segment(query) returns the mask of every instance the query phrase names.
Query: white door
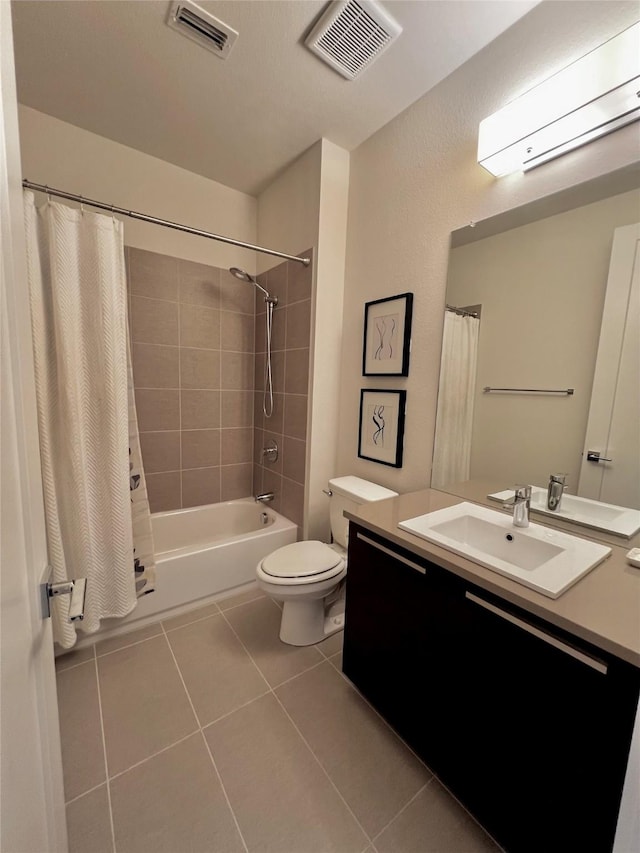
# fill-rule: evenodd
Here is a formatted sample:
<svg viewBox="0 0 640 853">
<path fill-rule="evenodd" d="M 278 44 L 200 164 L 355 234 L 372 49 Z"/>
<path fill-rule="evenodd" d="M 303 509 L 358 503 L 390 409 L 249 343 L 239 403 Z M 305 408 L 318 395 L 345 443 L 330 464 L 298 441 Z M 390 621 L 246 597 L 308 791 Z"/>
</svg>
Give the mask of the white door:
<svg viewBox="0 0 640 853">
<path fill-rule="evenodd" d="M 0 852 L 5 853 L 65 853 L 67 845 L 51 621 L 42 619 L 38 591 L 46 571 L 47 560 L 37 428 L 24 243 L 21 178 L 10 4 L 0 1 L 0 427 Z"/>
<path fill-rule="evenodd" d="M 615 229 L 592 394 L 579 482 L 578 495 L 609 503 L 640 509 L 640 224 Z M 587 456 L 598 453 L 603 461 L 590 461 Z"/>
</svg>

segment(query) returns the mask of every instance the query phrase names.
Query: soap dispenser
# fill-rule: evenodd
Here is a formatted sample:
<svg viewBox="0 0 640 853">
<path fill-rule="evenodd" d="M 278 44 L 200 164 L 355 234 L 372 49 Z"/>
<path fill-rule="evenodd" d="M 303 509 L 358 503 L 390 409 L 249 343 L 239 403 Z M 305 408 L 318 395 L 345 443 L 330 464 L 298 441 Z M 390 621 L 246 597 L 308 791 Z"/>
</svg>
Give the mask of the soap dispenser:
<svg viewBox="0 0 640 853">
<path fill-rule="evenodd" d="M 558 473 L 556 474 L 551 474 L 549 480 L 547 498 L 547 508 L 552 511 L 558 511 L 559 509 L 566 482 L 566 474 L 562 473 Z"/>
</svg>

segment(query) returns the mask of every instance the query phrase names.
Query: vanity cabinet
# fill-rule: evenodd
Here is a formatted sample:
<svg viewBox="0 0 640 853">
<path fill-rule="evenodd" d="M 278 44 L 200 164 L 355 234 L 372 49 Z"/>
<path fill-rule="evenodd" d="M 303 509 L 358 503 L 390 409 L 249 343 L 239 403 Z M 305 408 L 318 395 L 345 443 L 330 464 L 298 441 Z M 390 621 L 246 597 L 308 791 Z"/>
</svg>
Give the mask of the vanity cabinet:
<svg viewBox="0 0 640 853">
<path fill-rule="evenodd" d="M 343 663 L 344 673 L 507 852 L 611 851 L 640 687 L 640 670 L 570 635 L 424 559 L 351 522 Z"/>
</svg>

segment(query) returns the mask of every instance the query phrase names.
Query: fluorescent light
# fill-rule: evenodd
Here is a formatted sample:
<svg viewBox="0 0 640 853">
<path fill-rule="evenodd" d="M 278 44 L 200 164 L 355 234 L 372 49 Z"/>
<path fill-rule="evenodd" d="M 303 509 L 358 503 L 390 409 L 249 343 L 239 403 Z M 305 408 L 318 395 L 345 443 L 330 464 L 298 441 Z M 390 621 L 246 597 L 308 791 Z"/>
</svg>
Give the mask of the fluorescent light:
<svg viewBox="0 0 640 853">
<path fill-rule="evenodd" d="M 640 21 L 538 85 L 480 123 L 478 145 L 478 162 L 494 175 L 501 176 L 516 171 L 530 169 L 634 121 L 640 119 Z"/>
</svg>

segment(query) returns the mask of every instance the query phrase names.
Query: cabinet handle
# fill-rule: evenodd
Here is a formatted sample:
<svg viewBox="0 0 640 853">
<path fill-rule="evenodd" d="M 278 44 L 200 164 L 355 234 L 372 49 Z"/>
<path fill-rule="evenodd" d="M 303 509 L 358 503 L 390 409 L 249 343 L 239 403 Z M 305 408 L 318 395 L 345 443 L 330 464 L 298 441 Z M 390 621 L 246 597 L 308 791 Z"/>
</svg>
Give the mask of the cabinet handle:
<svg viewBox="0 0 640 853">
<path fill-rule="evenodd" d="M 418 564 L 398 554 L 392 550 L 385 547 L 364 535 L 358 532 L 357 534 L 357 538 L 374 548 L 405 564 L 411 568 L 421 573 L 426 575 L 426 569 Z"/>
<path fill-rule="evenodd" d="M 467 591 L 464 596 L 474 603 L 486 609 L 501 618 L 511 623 L 586 665 L 603 674 L 607 674 L 608 668 L 605 663 L 586 654 L 509 613 Z"/>
</svg>

